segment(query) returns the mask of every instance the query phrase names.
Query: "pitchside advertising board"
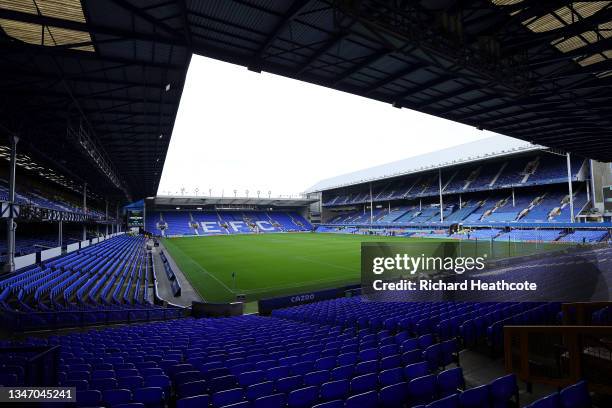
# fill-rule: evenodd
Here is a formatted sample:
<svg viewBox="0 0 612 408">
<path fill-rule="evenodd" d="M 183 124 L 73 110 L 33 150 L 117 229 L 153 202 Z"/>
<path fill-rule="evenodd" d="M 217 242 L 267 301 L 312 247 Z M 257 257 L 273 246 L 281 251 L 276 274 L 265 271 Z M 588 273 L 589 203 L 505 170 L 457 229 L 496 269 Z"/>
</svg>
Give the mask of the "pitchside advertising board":
<svg viewBox="0 0 612 408">
<path fill-rule="evenodd" d="M 607 301 L 611 300 L 612 272 L 608 259 L 612 260 L 612 250 L 607 247 L 587 247 L 579 245 L 572 246 L 549 243 L 527 243 L 486 241 L 428 242 L 417 241 L 405 243 L 362 242 L 361 256 L 362 293 L 373 300 L 382 301 L 447 301 L 510 302 L 562 302 Z"/>
</svg>

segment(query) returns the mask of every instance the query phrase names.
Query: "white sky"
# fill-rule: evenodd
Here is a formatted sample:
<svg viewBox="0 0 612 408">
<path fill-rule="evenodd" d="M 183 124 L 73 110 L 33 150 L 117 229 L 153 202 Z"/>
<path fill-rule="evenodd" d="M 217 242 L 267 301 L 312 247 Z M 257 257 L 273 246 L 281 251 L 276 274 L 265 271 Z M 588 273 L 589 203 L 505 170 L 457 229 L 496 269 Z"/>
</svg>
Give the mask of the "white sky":
<svg viewBox="0 0 612 408">
<path fill-rule="evenodd" d="M 256 195 L 259 189 L 264 197 L 270 190 L 273 196 L 297 195 L 322 179 L 488 137 L 492 133 L 406 109 L 396 109 L 385 103 L 266 73 L 257 74 L 242 67 L 194 55 L 191 62 L 159 188 L 158 194 L 180 194 L 183 187 L 186 195 L 195 195 L 195 189 L 199 188 L 199 195 L 208 195 L 211 188 L 213 196 L 233 196 L 236 188 L 238 196 Z"/>
</svg>

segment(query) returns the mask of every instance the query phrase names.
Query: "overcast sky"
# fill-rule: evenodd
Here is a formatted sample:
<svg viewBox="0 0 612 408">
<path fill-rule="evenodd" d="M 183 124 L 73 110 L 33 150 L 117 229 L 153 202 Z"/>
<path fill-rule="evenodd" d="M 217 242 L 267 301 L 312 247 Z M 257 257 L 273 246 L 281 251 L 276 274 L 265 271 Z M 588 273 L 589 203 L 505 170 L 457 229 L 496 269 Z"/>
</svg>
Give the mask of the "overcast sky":
<svg viewBox="0 0 612 408">
<path fill-rule="evenodd" d="M 158 194 L 181 194 L 181 188 L 185 188 L 185 195 L 194 195 L 196 187 L 201 195 L 208 195 L 211 188 L 213 196 L 232 196 L 235 188 L 238 196 L 245 196 L 247 189 L 250 196 L 256 196 L 258 189 L 264 197 L 270 190 L 273 196 L 297 195 L 322 179 L 488 137 L 491 133 L 406 109 L 396 109 L 387 104 L 318 86 L 266 73 L 257 74 L 242 67 L 194 55 L 191 62 L 159 188 Z"/>
</svg>

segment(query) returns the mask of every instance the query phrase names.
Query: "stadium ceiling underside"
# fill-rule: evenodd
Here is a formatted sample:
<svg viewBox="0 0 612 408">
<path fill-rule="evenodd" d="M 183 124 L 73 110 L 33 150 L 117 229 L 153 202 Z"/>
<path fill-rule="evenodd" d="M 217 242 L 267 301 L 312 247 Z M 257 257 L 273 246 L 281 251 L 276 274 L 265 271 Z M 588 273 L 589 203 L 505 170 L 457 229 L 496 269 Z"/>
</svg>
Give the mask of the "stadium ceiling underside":
<svg viewBox="0 0 612 408">
<path fill-rule="evenodd" d="M 146 2 L 131 0 L 0 0 L 1 117 L 2 133 L 18 133 L 30 151 L 63 168 L 107 195 L 128 193 L 137 198 L 156 194 L 190 58 L 193 53 L 296 79 L 385 102 L 399 108 L 407 108 L 603 161 L 612 161 L 612 43 L 612 1 L 579 2 L 531 0 L 360 0 L 156 0 Z M 406 135 L 407 144 L 425 135 Z"/>
</svg>

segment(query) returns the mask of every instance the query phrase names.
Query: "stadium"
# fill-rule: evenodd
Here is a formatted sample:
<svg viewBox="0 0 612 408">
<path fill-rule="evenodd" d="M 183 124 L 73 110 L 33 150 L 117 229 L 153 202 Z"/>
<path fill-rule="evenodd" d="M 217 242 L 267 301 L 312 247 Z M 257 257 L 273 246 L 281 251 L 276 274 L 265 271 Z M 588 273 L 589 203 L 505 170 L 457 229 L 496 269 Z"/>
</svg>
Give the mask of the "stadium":
<svg viewBox="0 0 612 408">
<path fill-rule="evenodd" d="M 6 231 L 0 241 L 0 403 L 7 404 L 121 408 L 349 408 L 388 407 L 467 408 L 486 407 L 575 408 L 612 406 L 612 152 L 610 112 L 612 2 L 510 1 L 275 0 L 0 0 L 1 98 L 0 109 L 0 203 Z M 494 132 L 495 136 L 438 150 L 343 174 L 331 174 L 312 185 L 299 185 L 300 196 L 275 197 L 269 192 L 240 195 L 161 194 L 160 185 L 192 59 L 205 57 L 361 98 Z M 382 158 L 395 147 L 378 134 L 367 147 L 351 142 L 351 134 L 343 134 L 347 150 L 330 151 L 299 144 L 299 153 L 328 161 L 362 147 Z M 428 135 L 409 135 L 406 146 L 427 145 Z M 237 102 L 233 115 L 239 121 L 245 108 Z"/>
</svg>

